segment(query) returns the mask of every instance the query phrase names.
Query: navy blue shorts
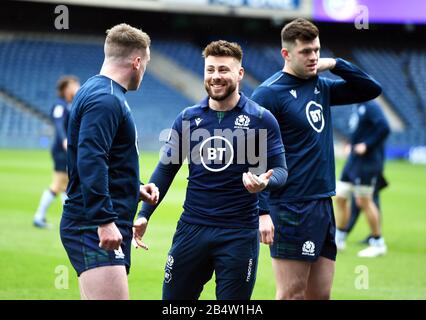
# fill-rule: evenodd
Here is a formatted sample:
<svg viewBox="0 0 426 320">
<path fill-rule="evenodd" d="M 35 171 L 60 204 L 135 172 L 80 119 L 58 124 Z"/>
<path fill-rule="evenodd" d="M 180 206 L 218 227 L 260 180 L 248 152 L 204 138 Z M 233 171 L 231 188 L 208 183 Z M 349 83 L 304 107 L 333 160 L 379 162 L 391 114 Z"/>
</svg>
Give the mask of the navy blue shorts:
<svg viewBox="0 0 426 320">
<path fill-rule="evenodd" d="M 255 284 L 258 260 L 259 244 L 259 229 L 223 228 L 189 224 L 179 220 L 165 267 L 165 278 L 163 284 L 163 300 L 191 300 L 198 299 L 205 283 L 211 279 L 214 271 L 216 278 L 216 299 L 221 300 L 249 300 Z"/>
<path fill-rule="evenodd" d="M 67 159 L 66 152 L 62 150 L 63 151 L 60 151 L 52 150 L 51 153 L 53 159 L 54 165 L 54 171 L 61 172 L 67 172 Z"/>
<path fill-rule="evenodd" d="M 379 178 L 382 174 L 382 169 L 378 167 L 374 164 L 370 164 L 366 163 L 362 165 L 360 164 L 352 164 L 347 162 L 343 169 L 340 180 L 344 182 L 348 182 L 355 185 L 370 186 L 375 186 Z"/>
<path fill-rule="evenodd" d="M 271 215 L 275 228 L 274 243 L 270 247 L 271 257 L 276 258 L 298 260 L 313 262 L 317 260 L 319 256 L 335 261 L 337 252 L 335 241 L 335 223 L 333 207 L 331 198 L 317 200 L 276 205 L 270 205 Z"/>
<path fill-rule="evenodd" d="M 112 250 L 108 251 L 99 247 L 99 239 L 97 231 L 97 226 L 83 226 L 77 221 L 62 217 L 60 225 L 60 234 L 62 243 L 67 253 L 71 263 L 79 276 L 85 271 L 91 269 L 104 266 L 119 265 L 124 265 L 128 274 L 130 269 L 130 255 L 132 236 L 133 238 L 132 228 L 127 226 L 117 226 L 123 238 L 121 246 L 121 250 Z"/>
</svg>

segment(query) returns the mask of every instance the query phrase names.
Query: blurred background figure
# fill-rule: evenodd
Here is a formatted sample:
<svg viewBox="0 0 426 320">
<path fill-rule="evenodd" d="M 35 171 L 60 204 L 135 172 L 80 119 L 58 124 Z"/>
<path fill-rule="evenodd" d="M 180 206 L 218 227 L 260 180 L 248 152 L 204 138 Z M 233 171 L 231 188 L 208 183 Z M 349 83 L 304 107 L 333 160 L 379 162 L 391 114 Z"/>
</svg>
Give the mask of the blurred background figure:
<svg viewBox="0 0 426 320">
<path fill-rule="evenodd" d="M 352 195 L 350 206 L 350 218 L 348 224 L 344 230 L 346 233 L 346 237 L 352 231 L 356 223 L 361 212 L 361 208 L 357 204 L 354 196 Z M 379 210 L 379 221 L 382 225 L 382 211 L 380 207 L 380 192 L 388 186 L 389 184 L 385 177 L 382 175 L 380 175 L 374 189 L 373 196 L 373 200 Z M 359 242 L 362 244 L 368 244 L 372 236 L 370 232 L 364 239 Z"/>
<path fill-rule="evenodd" d="M 337 186 L 336 193 L 336 223 L 337 227 L 336 236 L 336 245 L 339 250 L 343 250 L 346 246 L 347 228 L 350 218 L 350 205 L 349 201 L 353 195 L 357 206 L 365 213 L 371 232 L 371 236 L 368 242 L 368 247 L 357 254 L 361 257 L 374 257 L 385 254 L 387 250 L 382 233 L 380 219 L 379 208 L 374 199 L 375 190 L 379 190 L 384 184 L 383 174 L 385 157 L 385 142 L 390 132 L 390 128 L 387 120 L 379 105 L 372 101 L 355 106 L 351 117 L 349 123 L 352 133 L 350 139 L 350 153 Z"/>
<path fill-rule="evenodd" d="M 69 114 L 73 98 L 80 87 L 80 83 L 77 77 L 70 75 L 59 77 L 57 84 L 57 99 L 53 105 L 50 115 L 54 124 L 55 130 L 54 140 L 51 149 L 51 153 L 54 165 L 54 170 L 51 185 L 42 194 L 33 222 L 34 226 L 40 228 L 49 228 L 49 225 L 46 221 L 46 214 L 51 204 L 58 194 L 61 194 L 63 203 L 66 198 L 65 190 L 68 184 L 66 150 L 67 152 L 67 140 L 66 136 Z"/>
</svg>

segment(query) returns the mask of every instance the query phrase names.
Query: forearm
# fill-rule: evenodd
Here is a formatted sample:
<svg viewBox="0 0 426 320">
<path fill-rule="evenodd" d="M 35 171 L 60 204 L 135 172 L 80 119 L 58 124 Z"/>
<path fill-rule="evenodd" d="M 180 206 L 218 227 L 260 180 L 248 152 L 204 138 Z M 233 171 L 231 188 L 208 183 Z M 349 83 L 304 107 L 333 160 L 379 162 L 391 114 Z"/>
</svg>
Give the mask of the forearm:
<svg viewBox="0 0 426 320">
<path fill-rule="evenodd" d="M 169 188 L 172 183 L 175 176 L 179 170 L 181 165 L 179 164 L 164 164 L 160 161 L 157 166 L 152 175 L 149 182 L 154 184 L 158 187 L 159 191 L 159 199 L 157 205 L 151 205 L 145 202 L 144 202 L 140 211 L 137 217 L 144 217 L 148 220 L 162 200 L 166 194 Z"/>
<path fill-rule="evenodd" d="M 99 225 L 115 221 L 118 217 L 117 213 L 114 210 L 108 188 L 109 183 L 108 178 L 108 168 L 106 164 L 106 160 L 103 155 L 80 151 L 77 163 L 81 185 L 85 212 L 87 219 L 93 223 Z"/>
<path fill-rule="evenodd" d="M 284 153 L 275 156 L 268 159 L 268 165 L 267 169 L 273 169 L 273 173 L 269 180 L 268 184 L 265 190 L 270 191 L 278 189 L 284 186 L 287 180 L 288 172 Z"/>
<path fill-rule="evenodd" d="M 269 204 L 268 203 L 269 199 L 269 195 L 270 195 L 269 191 L 268 191 L 265 190 L 259 193 L 258 194 L 258 198 L 259 204 L 258 202 L 259 210 L 259 215 L 269 214 L 270 212 Z"/>
<path fill-rule="evenodd" d="M 274 172 L 270 178 L 267 186 L 262 192 L 258 193 L 259 207 L 259 215 L 268 214 L 270 210 L 268 203 L 269 199 L 270 191 L 278 189 L 284 186 L 287 180 L 288 172 L 284 153 L 275 156 L 268 159 L 268 170 L 273 168 Z"/>
<path fill-rule="evenodd" d="M 334 86 L 331 89 L 331 105 L 346 104 L 357 103 L 367 101 L 375 98 L 381 94 L 382 89 L 379 83 L 363 71 L 354 65 L 342 59 L 337 58 L 335 67 L 330 71 L 333 73 L 341 77 L 344 81 L 336 81 Z"/>
</svg>

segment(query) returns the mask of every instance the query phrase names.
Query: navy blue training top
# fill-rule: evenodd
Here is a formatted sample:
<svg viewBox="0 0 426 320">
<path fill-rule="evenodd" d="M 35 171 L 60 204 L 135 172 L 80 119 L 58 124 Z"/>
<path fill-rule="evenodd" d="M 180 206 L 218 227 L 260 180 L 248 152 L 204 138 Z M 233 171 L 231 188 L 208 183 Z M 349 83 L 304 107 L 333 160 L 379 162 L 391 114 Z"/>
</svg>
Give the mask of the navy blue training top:
<svg viewBox="0 0 426 320">
<path fill-rule="evenodd" d="M 80 221 L 84 225 L 96 226 L 114 221 L 118 225 L 126 225 L 131 226 L 137 210 L 139 195 L 139 171 L 137 137 L 137 133 L 134 120 L 129 106 L 125 98 L 126 89 L 111 79 L 100 74 L 89 79 L 80 89 L 74 99 L 67 132 L 68 142 L 67 158 L 69 181 L 67 191 L 68 199 L 65 203 L 63 215 L 68 218 Z"/>
<path fill-rule="evenodd" d="M 161 181 L 157 182 L 153 178 L 158 170 L 163 170 L 166 175 L 175 174 L 186 158 L 189 165 L 188 185 L 181 220 L 187 223 L 227 228 L 258 228 L 258 202 L 257 195 L 248 192 L 242 181 L 242 174 L 252 168 L 259 168 L 253 172 L 259 174 L 266 172 L 268 157 L 273 157 L 284 153 L 284 149 L 281 139 L 278 123 L 271 113 L 241 94 L 239 102 L 232 110 L 224 112 L 218 112 L 208 107 L 208 97 L 199 104 L 185 109 L 178 116 L 174 123 L 169 140 L 164 148 L 161 163 L 168 161 L 178 169 L 169 171 L 165 166 L 159 165 L 150 181 L 162 186 Z M 156 207 L 144 203 L 140 215 L 149 218 Z M 164 195 L 171 183 L 172 177 L 165 188 L 159 190 Z"/>
<path fill-rule="evenodd" d="M 52 146 L 52 152 L 66 152 L 63 147 L 63 142 L 66 138 L 68 122 L 71 104 L 67 103 L 64 99 L 58 98 L 54 104 L 51 109 L 50 115 L 55 127 L 55 133 L 54 140 Z"/>
<path fill-rule="evenodd" d="M 252 99 L 262 106 L 271 111 L 279 123 L 283 142 L 285 147 L 288 170 L 288 177 L 287 182 L 283 188 L 270 192 L 270 203 L 281 203 L 306 201 L 324 198 L 335 195 L 335 167 L 331 113 L 330 106 L 357 103 L 373 99 L 381 93 L 381 86 L 368 75 L 352 64 L 342 59 L 336 59 L 336 66 L 330 71 L 344 80 L 333 80 L 317 76 L 307 79 L 302 79 L 281 71 L 277 72 L 259 86 L 252 95 Z"/>
<path fill-rule="evenodd" d="M 375 168 L 378 170 L 383 170 L 385 155 L 385 142 L 390 132 L 389 124 L 383 112 L 378 104 L 373 101 L 371 101 L 357 105 L 353 108 L 353 112 L 348 123 L 352 132 L 350 140 L 352 147 L 356 144 L 361 143 L 366 143 L 367 147 L 367 152 L 363 155 L 358 155 L 351 151 L 348 161 L 351 166 L 367 166 L 370 168 Z"/>
</svg>

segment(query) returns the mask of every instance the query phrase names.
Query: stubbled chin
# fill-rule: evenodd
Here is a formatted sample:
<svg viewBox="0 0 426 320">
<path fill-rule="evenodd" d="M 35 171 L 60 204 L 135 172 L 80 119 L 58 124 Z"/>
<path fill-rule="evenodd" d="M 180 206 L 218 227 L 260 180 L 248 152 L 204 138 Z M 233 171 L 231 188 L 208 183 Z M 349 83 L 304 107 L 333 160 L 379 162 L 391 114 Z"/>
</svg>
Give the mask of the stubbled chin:
<svg viewBox="0 0 426 320">
<path fill-rule="evenodd" d="M 308 75 L 306 76 L 313 77 L 311 76 L 316 76 L 318 72 L 316 68 L 315 70 L 309 70 L 306 74 Z"/>
</svg>

